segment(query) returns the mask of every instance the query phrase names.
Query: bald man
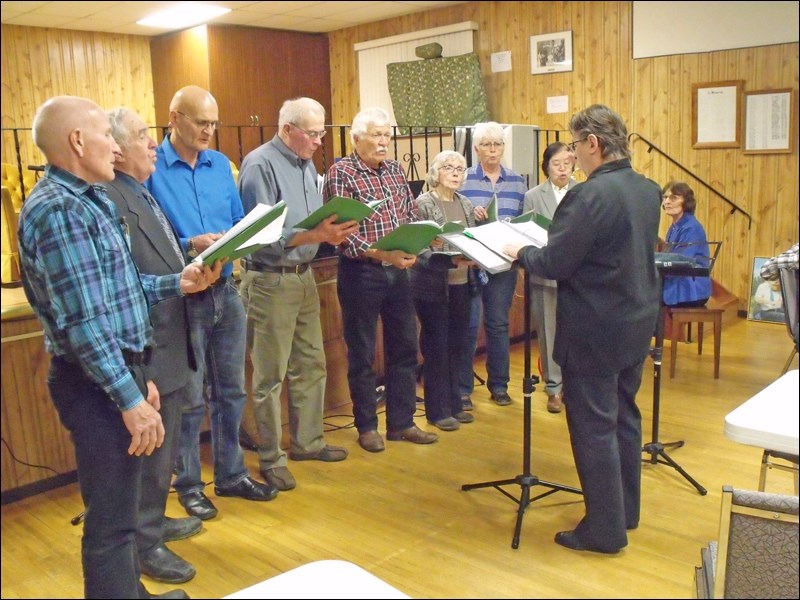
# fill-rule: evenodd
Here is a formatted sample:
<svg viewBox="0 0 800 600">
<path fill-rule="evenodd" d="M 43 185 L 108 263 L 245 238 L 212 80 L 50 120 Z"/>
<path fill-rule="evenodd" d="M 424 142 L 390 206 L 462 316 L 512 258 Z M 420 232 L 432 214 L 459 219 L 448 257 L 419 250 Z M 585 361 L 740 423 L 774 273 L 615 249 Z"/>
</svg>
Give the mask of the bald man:
<svg viewBox="0 0 800 600">
<path fill-rule="evenodd" d="M 246 322 L 244 308 L 236 285 L 232 278 L 232 264 L 226 264 L 219 282 L 207 292 L 187 301 L 191 340 L 199 368 L 190 381 L 182 418 L 176 476 L 173 482 L 181 504 L 189 515 L 205 520 L 215 517 L 219 510 L 205 494 L 201 471 L 199 437 L 206 409 L 204 387 L 207 385 L 214 470 L 215 495 L 265 501 L 275 499 L 279 491 L 274 485 L 262 483 L 250 478 L 239 442 L 239 430 L 246 401 L 244 370 L 246 343 Z M 208 148 L 219 120 L 218 103 L 209 92 L 197 86 L 186 86 L 177 92 L 170 103 L 169 122 L 171 131 L 156 150 L 156 170 L 145 183 L 173 225 L 188 256 L 193 257 L 207 248 L 243 217 L 243 209 L 227 156 Z"/>
<path fill-rule="evenodd" d="M 86 509 L 82 542 L 82 559 L 85 597 L 90 598 L 188 598 L 181 589 L 152 597 L 140 582 L 135 542 L 143 457 L 151 454 L 165 440 L 158 391 L 147 373 L 153 338 L 147 307 L 168 298 L 205 290 L 220 274 L 205 267 L 187 266 L 179 273 L 160 276 L 139 274 L 128 250 L 125 229 L 103 187 L 96 184 L 114 179 L 114 160 L 120 149 L 111 134 L 109 121 L 104 111 L 91 100 L 69 96 L 51 98 L 38 109 L 33 122 L 33 140 L 47 158 L 46 173 L 26 201 L 20 214 L 19 245 L 25 294 L 44 327 L 46 349 L 53 355 L 48 376 L 50 395 L 64 426 L 70 431 L 75 448 L 79 484 Z"/>
</svg>

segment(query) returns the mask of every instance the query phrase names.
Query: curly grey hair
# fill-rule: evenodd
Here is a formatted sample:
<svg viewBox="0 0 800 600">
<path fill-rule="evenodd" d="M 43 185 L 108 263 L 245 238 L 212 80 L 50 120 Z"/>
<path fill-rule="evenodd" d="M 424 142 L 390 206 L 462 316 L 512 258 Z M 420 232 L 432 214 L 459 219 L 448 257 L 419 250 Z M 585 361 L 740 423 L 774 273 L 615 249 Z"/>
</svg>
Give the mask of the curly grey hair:
<svg viewBox="0 0 800 600">
<path fill-rule="evenodd" d="M 461 166 L 466 168 L 466 160 L 464 156 L 458 152 L 450 150 L 445 150 L 436 155 L 433 160 L 426 176 L 426 182 L 430 189 L 439 186 L 439 170 L 446 164 L 452 162 L 456 162 Z"/>
<path fill-rule="evenodd" d="M 360 111 L 354 118 L 350 132 L 351 141 L 355 143 L 355 137 L 363 137 L 367 132 L 370 126 L 375 126 L 382 127 L 391 125 L 389 114 L 383 108 L 373 107 Z"/>
</svg>

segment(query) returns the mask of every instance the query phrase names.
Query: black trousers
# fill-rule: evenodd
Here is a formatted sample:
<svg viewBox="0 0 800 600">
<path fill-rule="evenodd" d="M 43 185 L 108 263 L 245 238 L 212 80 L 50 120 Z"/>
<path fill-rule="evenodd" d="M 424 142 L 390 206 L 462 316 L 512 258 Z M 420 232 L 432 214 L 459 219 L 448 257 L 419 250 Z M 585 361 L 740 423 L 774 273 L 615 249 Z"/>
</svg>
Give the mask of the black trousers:
<svg viewBox="0 0 800 600">
<path fill-rule="evenodd" d="M 573 454 L 583 493 L 586 515 L 577 528 L 580 539 L 589 545 L 608 550 L 618 550 L 628 544 L 626 530 L 638 526 L 640 513 L 642 446 L 641 414 L 634 400 L 641 384 L 644 360 L 636 364 L 610 375 L 594 376 L 563 370 L 564 401 Z"/>
<path fill-rule="evenodd" d="M 53 357 L 48 377 L 49 391 L 62 423 L 70 432 L 75 448 L 79 485 L 85 509 L 81 547 L 85 598 L 149 598 L 139 579 L 140 574 L 135 540 L 141 487 L 142 458 L 127 454 L 131 436 L 124 424 L 120 411 L 107 394 L 88 379 L 79 366 L 58 357 Z"/>
</svg>

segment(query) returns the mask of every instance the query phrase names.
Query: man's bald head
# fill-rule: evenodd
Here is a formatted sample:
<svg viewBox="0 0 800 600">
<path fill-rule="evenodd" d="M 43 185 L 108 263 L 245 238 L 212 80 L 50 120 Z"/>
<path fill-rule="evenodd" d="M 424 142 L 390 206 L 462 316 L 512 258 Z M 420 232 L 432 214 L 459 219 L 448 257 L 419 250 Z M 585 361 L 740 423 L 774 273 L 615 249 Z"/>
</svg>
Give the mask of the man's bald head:
<svg viewBox="0 0 800 600">
<path fill-rule="evenodd" d="M 196 85 L 190 85 L 182 88 L 176 92 L 170 104 L 170 111 L 180 112 L 191 115 L 201 114 L 213 109 L 214 113 L 218 111 L 218 106 L 216 101 L 212 94 L 206 90 Z"/>
<path fill-rule="evenodd" d="M 58 96 L 48 100 L 39 107 L 33 121 L 33 140 L 46 157 L 48 163 L 66 170 L 90 183 L 113 180 L 114 176 L 113 168 L 114 154 L 120 150 L 111 137 L 108 118 L 102 108 L 89 99 L 73 96 Z"/>
</svg>

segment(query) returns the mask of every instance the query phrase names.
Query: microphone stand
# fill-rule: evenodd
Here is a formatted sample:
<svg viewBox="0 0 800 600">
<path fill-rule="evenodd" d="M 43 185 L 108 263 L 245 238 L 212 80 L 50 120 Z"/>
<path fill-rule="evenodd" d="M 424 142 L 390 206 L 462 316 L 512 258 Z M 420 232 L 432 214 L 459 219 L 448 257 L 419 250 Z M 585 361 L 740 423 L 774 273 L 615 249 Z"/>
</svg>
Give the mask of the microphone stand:
<svg viewBox="0 0 800 600">
<path fill-rule="evenodd" d="M 517 518 L 511 547 L 515 549 L 519 547 L 522 519 L 525 511 L 530 503 L 560 491 L 565 491 L 577 494 L 582 494 L 581 489 L 540 480 L 537 476 L 531 474 L 531 396 L 535 389 L 534 384 L 539 382 L 539 378 L 531 373 L 531 346 L 529 274 L 524 269 L 524 327 L 525 331 L 524 342 L 524 372 L 523 385 L 524 407 L 523 430 L 523 472 L 515 478 L 462 485 L 462 492 L 491 486 L 518 504 Z M 519 485 L 521 489 L 521 494 L 519 499 L 500 487 L 513 484 Z M 533 498 L 530 497 L 531 488 L 538 485 L 551 489 Z"/>
<path fill-rule="evenodd" d="M 655 346 L 651 353 L 654 364 L 653 399 L 652 434 L 653 438 L 651 442 L 644 444 L 641 452 L 650 454 L 649 463 L 654 464 L 667 464 L 676 470 L 694 486 L 701 495 L 707 495 L 707 490 L 690 475 L 666 453 L 666 448 L 679 448 L 685 445 L 685 441 L 665 442 L 659 442 L 660 385 L 661 377 L 661 367 L 663 351 L 665 306 L 663 302 L 663 278 L 665 274 L 694 276 L 707 275 L 709 271 L 707 268 L 659 266 L 659 291 L 660 305 L 655 334 Z"/>
</svg>

